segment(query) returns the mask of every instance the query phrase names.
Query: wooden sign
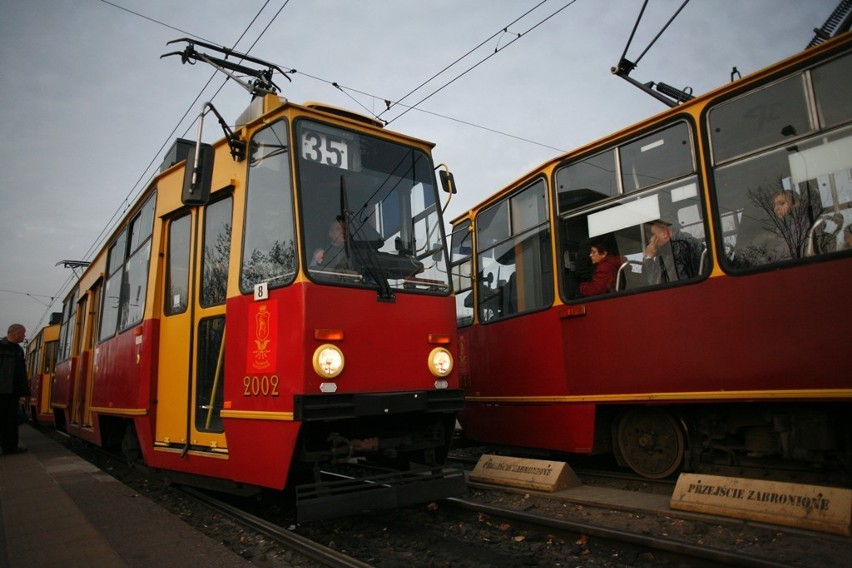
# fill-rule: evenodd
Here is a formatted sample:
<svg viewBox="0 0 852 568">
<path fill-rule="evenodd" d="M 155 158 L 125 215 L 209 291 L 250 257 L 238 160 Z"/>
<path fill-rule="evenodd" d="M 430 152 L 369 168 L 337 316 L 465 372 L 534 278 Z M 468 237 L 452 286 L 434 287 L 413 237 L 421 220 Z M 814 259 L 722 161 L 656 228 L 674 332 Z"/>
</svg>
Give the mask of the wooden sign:
<svg viewBox="0 0 852 568">
<path fill-rule="evenodd" d="M 849 536 L 852 523 L 852 490 L 821 486 L 697 474 L 681 474 L 670 502 L 670 508 L 748 519 L 781 525 L 790 526 Z"/>
<path fill-rule="evenodd" d="M 483 454 L 478 461 L 476 466 L 469 476 L 470 481 L 518 487 L 542 491 L 552 492 L 581 485 L 580 480 L 569 466 L 563 462 L 517 458 Z"/>
</svg>

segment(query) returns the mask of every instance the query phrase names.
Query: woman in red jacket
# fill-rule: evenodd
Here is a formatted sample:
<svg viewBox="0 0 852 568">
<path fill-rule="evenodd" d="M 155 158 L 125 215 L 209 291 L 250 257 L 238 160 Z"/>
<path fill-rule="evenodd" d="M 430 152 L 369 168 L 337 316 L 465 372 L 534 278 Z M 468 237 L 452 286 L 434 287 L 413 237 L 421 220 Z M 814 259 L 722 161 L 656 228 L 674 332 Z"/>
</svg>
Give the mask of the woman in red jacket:
<svg viewBox="0 0 852 568">
<path fill-rule="evenodd" d="M 592 239 L 590 254 L 590 258 L 594 266 L 594 272 L 590 281 L 580 283 L 579 289 L 582 296 L 592 296 L 612 292 L 615 288 L 618 270 L 622 262 L 621 257 L 613 253 L 612 249 L 604 238 Z"/>
</svg>

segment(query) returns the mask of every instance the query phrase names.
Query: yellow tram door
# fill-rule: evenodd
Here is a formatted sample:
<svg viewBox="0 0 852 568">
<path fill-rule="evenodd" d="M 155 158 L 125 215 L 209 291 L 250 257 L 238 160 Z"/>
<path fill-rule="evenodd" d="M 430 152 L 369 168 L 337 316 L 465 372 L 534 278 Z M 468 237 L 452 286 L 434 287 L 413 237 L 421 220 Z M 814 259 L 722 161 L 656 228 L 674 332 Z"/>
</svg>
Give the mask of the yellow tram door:
<svg viewBox="0 0 852 568">
<path fill-rule="evenodd" d="M 221 454 L 227 452 L 226 438 L 219 413 L 222 407 L 224 368 L 225 307 L 229 263 L 233 201 L 230 195 L 199 207 L 185 210 L 164 222 L 165 264 L 162 276 L 164 305 L 160 322 L 155 443 L 157 447 Z"/>
<path fill-rule="evenodd" d="M 51 405 L 55 376 L 56 354 L 58 346 L 58 325 L 56 329 L 51 330 L 49 327 L 44 334 L 40 360 L 41 366 L 38 372 L 42 374 L 42 395 L 39 404 L 39 413 L 53 415 L 53 409 Z"/>
<path fill-rule="evenodd" d="M 101 281 L 99 280 L 88 292 L 83 294 L 77 304 L 76 324 L 77 328 L 74 334 L 73 352 L 78 361 L 74 380 L 71 407 L 71 423 L 83 428 L 92 429 L 91 397 L 93 373 L 95 361 L 95 344 L 98 308 L 98 302 L 100 295 Z"/>
</svg>

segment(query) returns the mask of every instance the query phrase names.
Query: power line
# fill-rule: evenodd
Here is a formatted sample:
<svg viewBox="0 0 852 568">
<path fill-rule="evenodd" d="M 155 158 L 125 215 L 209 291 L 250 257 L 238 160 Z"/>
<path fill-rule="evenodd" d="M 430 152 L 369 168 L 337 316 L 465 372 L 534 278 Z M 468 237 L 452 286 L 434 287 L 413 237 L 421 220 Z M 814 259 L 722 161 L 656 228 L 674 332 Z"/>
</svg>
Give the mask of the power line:
<svg viewBox="0 0 852 568">
<path fill-rule="evenodd" d="M 0 292 L 19 295 L 27 296 L 41 304 L 49 307 L 51 305 L 45 303 L 37 298 L 46 298 L 53 302 L 54 298 L 53 296 L 42 295 L 19 291 L 3 289 L 0 289 Z"/>
<path fill-rule="evenodd" d="M 437 73 L 388 106 L 385 112 L 393 106 L 403 106 L 406 110 L 386 123 L 395 121 L 410 111 L 415 110 L 489 132 L 558 151 L 564 150 L 488 127 L 423 109 L 416 108 L 421 104 L 504 49 L 515 42 L 576 2 L 572 0 L 517 36 L 504 46 L 499 46 L 490 54 L 432 92 L 413 105 L 402 105 L 402 101 L 451 68 L 497 36 L 508 33 L 508 28 L 519 21 L 544 4 L 547 0 L 541 2 L 496 32 Z M 96 251 L 104 239 L 120 220 L 121 216 L 131 205 L 147 184 L 143 185 L 142 189 L 137 189 L 175 133 L 191 112 L 216 75 L 215 71 L 210 77 L 144 170 L 84 256 L 85 259 Z M 191 32 L 186 31 L 106 0 L 100 0 L 102 3 L 175 31 L 211 43 L 215 43 Z M 337 83 L 294 69 L 287 68 L 293 74 L 297 73 L 332 86 L 347 95 L 368 112 L 372 113 L 346 91 L 349 91 L 377 99 L 388 100 L 354 88 L 342 86 Z M 254 41 L 246 54 L 256 45 L 290 1 L 286 0 Z M 254 17 L 234 44 L 235 49 L 271 1 L 267 0 Z M 65 281 L 57 294 L 58 298 L 75 279 L 73 275 Z M 228 80 L 227 77 L 213 95 L 212 99 L 216 97 Z M 39 323 L 47 316 L 47 310 Z M 192 128 L 191 123 L 186 130 Z"/>
<path fill-rule="evenodd" d="M 507 28 L 517 22 L 548 1 L 549 0 L 543 0 L 535 6 L 484 40 L 451 63 L 427 79 L 396 101 L 386 107 L 388 108 L 377 116 L 380 117 L 394 106 L 400 103 L 406 99 L 411 95 L 455 65 L 502 33 L 506 32 Z"/>
<path fill-rule="evenodd" d="M 151 177 L 148 173 L 164 149 L 169 143 L 176 132 L 195 106 L 216 75 L 215 70 L 157 151 L 128 193 L 84 255 L 85 260 L 97 251 L 106 235 L 110 233 L 119 221 L 122 215 L 148 183 L 143 184 L 142 189 L 137 189 L 142 181 L 146 176 Z M 172 26 L 163 22 L 128 9 L 107 0 L 99 0 L 103 3 L 154 23 L 190 36 L 206 41 L 203 37 Z M 39 320 L 37 327 L 41 326 L 56 298 L 62 298 L 66 290 L 76 279 L 75 275 L 71 274 L 60 287 L 55 297 L 51 297 L 51 302 Z M 267 0 L 244 30 L 234 45 L 235 48 L 254 24 L 271 0 Z M 290 0 L 286 0 L 279 9 L 252 45 L 253 48 Z M 227 80 L 226 78 L 211 98 L 211 101 L 219 93 Z M 187 132 L 192 126 L 191 123 L 187 128 Z"/>
<path fill-rule="evenodd" d="M 147 174 L 150 182 L 149 170 L 156 162 L 163 151 L 172 140 L 180 126 L 196 106 L 199 100 L 217 74 L 215 70 L 193 101 L 188 105 L 187 109 L 165 140 L 153 156 L 144 170 L 120 205 L 84 256 L 86 258 L 97 250 L 101 243 L 102 238 L 112 229 L 126 210 L 138 196 L 147 184 L 147 181 L 141 189 L 137 189 Z M 127 9 L 106 0 L 99 0 L 104 3 L 163 26 L 205 41 L 203 37 L 185 31 L 157 20 Z M 267 6 L 271 0 L 267 0 L 254 17 L 234 44 L 234 48 L 239 44 Z M 253 48 L 271 24 L 290 1 L 286 0 L 270 22 L 254 42 Z M 210 99 L 215 98 L 229 79 L 225 79 Z M 192 127 L 191 123 L 184 132 L 186 132 Z"/>
<path fill-rule="evenodd" d="M 107 0 L 99 0 L 103 3 L 149 21 L 162 26 L 179 32 L 182 34 L 189 35 L 198 39 L 203 39 L 202 37 L 187 31 L 185 31 L 165 23 L 161 21 L 144 15 L 114 3 Z"/>
<path fill-rule="evenodd" d="M 417 107 L 421 104 L 468 73 L 520 39 L 552 18 L 574 4 L 578 0 L 570 0 L 569 2 L 525 31 L 519 34 L 504 46 L 495 48 L 495 51 L 482 59 L 435 90 L 426 96 L 409 108 L 389 121 L 389 124 L 400 118 L 412 109 Z M 502 30 L 507 30 L 508 26 Z"/>
</svg>

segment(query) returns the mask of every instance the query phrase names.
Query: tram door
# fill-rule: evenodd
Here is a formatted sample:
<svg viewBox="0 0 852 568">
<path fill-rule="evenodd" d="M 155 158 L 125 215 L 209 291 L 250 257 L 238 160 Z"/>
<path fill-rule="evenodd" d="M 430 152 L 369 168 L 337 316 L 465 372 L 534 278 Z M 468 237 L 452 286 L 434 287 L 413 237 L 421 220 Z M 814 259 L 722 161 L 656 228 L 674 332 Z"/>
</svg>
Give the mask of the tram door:
<svg viewBox="0 0 852 568">
<path fill-rule="evenodd" d="M 224 387 L 225 303 L 229 264 L 232 218 L 232 198 L 228 196 L 200 207 L 187 210 L 165 222 L 165 269 L 163 273 L 163 313 L 160 327 L 155 446 L 223 453 L 227 451 L 226 439 L 220 416 Z"/>
<path fill-rule="evenodd" d="M 90 406 L 95 355 L 94 351 L 95 347 L 94 343 L 97 336 L 95 329 L 97 324 L 99 309 L 98 303 L 100 292 L 101 280 L 80 298 L 77 304 L 76 324 L 78 328 L 74 335 L 73 352 L 77 358 L 78 363 L 73 383 L 74 389 L 72 396 L 71 423 L 86 428 L 92 428 L 92 420 Z"/>
<path fill-rule="evenodd" d="M 58 338 L 50 341 L 45 340 L 42 346 L 41 354 L 41 368 L 36 371 L 42 375 L 42 394 L 39 402 L 40 406 L 39 411 L 42 414 L 53 414 L 53 409 L 51 405 L 55 376 L 56 355 L 58 346 Z M 47 339 L 46 334 L 44 339 Z M 36 364 L 40 363 L 37 360 Z"/>
</svg>

